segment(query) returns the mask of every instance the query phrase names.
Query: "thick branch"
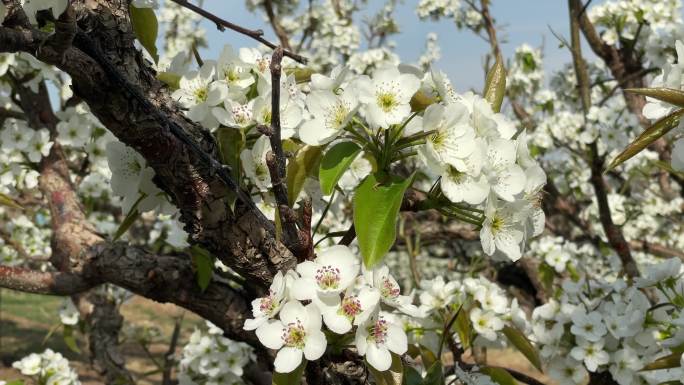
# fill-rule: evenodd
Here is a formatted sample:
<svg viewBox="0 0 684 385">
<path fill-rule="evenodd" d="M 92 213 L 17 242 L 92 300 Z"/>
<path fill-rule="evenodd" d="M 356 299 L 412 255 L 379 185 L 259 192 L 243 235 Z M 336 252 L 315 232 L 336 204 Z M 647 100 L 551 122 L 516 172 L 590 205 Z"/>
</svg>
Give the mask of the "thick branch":
<svg viewBox="0 0 684 385">
<path fill-rule="evenodd" d="M 50 295 L 66 296 L 83 292 L 97 285 L 97 282 L 90 282 L 84 279 L 81 275 L 65 272 L 44 272 L 16 267 L 0 266 L 0 287 L 31 293 Z"/>
</svg>

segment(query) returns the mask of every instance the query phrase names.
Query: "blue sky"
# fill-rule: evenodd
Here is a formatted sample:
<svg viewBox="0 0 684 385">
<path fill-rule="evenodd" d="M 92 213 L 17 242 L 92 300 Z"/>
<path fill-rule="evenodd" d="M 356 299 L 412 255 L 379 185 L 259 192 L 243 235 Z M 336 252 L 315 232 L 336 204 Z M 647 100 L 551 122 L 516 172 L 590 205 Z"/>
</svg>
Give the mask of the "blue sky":
<svg viewBox="0 0 684 385">
<path fill-rule="evenodd" d="M 435 65 L 447 73 L 458 90 L 465 90 L 470 88 L 481 89 L 484 77 L 483 66 L 484 55 L 490 50 L 484 41 L 469 31 L 459 31 L 451 20 L 433 21 L 420 21 L 415 12 L 415 7 L 419 0 L 405 0 L 397 8 L 396 17 L 402 32 L 394 37 L 397 46 L 396 51 L 404 62 L 415 62 L 424 49 L 426 35 L 430 32 L 436 32 L 443 56 Z M 492 0 L 491 11 L 498 23 L 500 39 L 504 39 L 502 46 L 505 56 L 509 59 L 517 46 L 525 42 L 535 47 L 544 46 L 545 64 L 547 71 L 556 69 L 570 60 L 569 52 L 565 49 L 559 48 L 557 39 L 551 34 L 549 27 L 561 34 L 567 36 L 568 26 L 567 2 L 563 0 Z M 272 41 L 276 40 L 271 28 L 260 17 L 249 12 L 246 8 L 243 0 L 204 0 L 204 8 L 211 11 L 225 19 L 253 29 L 263 29 L 267 38 Z M 229 43 L 236 47 L 255 46 L 255 42 L 230 31 L 219 32 L 212 23 L 204 22 L 210 47 L 201 53 L 206 57 L 217 57 L 224 44 Z M 375 9 L 385 2 L 377 0 L 368 0 L 369 8 Z"/>
</svg>

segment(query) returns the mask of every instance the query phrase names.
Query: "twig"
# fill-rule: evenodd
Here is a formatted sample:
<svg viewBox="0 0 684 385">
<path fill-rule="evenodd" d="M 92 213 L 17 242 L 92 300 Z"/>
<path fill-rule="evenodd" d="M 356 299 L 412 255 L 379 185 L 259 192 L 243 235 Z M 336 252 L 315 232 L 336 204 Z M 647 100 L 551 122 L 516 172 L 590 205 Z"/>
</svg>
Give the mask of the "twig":
<svg viewBox="0 0 684 385">
<path fill-rule="evenodd" d="M 242 27 L 221 18 L 185 0 L 170 0 L 175 3 L 196 13 L 210 20 L 216 24 L 218 29 L 222 31 L 228 28 L 234 31 L 247 36 L 267 46 L 272 49 L 276 49 L 276 45 L 263 38 L 263 30 L 253 30 Z M 305 57 L 289 51 L 283 51 L 284 56 L 286 56 L 302 64 L 307 64 L 307 60 Z"/>
<path fill-rule="evenodd" d="M 169 347 L 164 356 L 163 369 L 162 385 L 172 385 L 171 373 L 174 367 L 174 357 L 180 334 L 181 326 L 185 313 L 183 312 L 180 316 L 176 318 L 170 342 Z"/>
<path fill-rule="evenodd" d="M 608 191 L 608 186 L 603 174 L 604 158 L 599 156 L 597 143 L 595 141 L 589 144 L 589 151 L 591 171 L 591 176 L 590 180 L 595 190 L 598 206 L 600 220 L 609 243 L 621 259 L 625 273 L 630 277 L 639 276 L 639 271 L 630 251 L 629 245 L 625 239 L 620 228 L 616 226 L 612 220 L 610 208 L 607 197 Z M 571 49 L 580 97 L 585 120 L 591 106 L 591 96 L 589 86 L 590 82 L 586 65 L 581 53 L 580 34 L 580 8 L 577 0 L 568 0 L 571 32 Z"/>
<path fill-rule="evenodd" d="M 263 6 L 265 10 L 268 17 L 270 23 L 281 44 L 285 50 L 291 51 L 292 49 L 289 42 L 289 39 L 285 30 L 279 21 L 274 11 L 273 6 L 272 0 L 264 0 Z"/>
</svg>

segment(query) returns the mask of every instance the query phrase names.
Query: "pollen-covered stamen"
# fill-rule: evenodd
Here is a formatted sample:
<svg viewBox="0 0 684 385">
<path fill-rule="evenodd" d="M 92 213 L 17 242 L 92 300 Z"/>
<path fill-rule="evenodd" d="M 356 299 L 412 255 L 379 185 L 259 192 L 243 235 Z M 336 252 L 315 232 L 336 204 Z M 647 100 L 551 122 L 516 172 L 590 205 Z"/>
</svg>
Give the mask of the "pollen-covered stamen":
<svg viewBox="0 0 684 385">
<path fill-rule="evenodd" d="M 323 266 L 316 271 L 315 279 L 317 283 L 321 289 L 337 289 L 339 286 L 341 278 L 340 270 L 332 265 Z"/>
<path fill-rule="evenodd" d="M 283 332 L 282 339 L 285 346 L 289 347 L 293 347 L 303 349 L 305 345 L 306 332 L 300 320 L 298 318 L 297 321 L 288 323 L 285 328 Z"/>
<path fill-rule="evenodd" d="M 265 297 L 261 298 L 260 303 L 260 308 L 261 312 L 265 314 L 270 316 L 276 308 L 278 304 L 274 297 L 275 297 L 273 292 L 269 291 L 268 295 Z"/>
<path fill-rule="evenodd" d="M 208 88 L 206 87 L 199 87 L 194 90 L 194 95 L 197 101 L 199 102 L 203 102 L 207 100 L 208 96 Z"/>
<path fill-rule="evenodd" d="M 349 106 L 345 102 L 340 102 L 333 106 L 326 111 L 325 117 L 326 127 L 335 129 L 340 127 L 345 120 L 350 110 Z"/>
<path fill-rule="evenodd" d="M 351 295 L 353 296 L 346 296 L 342 301 L 338 313 L 346 317 L 351 321 L 355 316 L 359 314 L 362 310 L 360 301 L 357 296 Z"/>
<path fill-rule="evenodd" d="M 369 340 L 378 344 L 382 344 L 386 342 L 387 336 L 388 324 L 386 320 L 381 316 L 372 324 L 372 325 L 368 327 L 367 332 L 368 330 L 368 340 Z"/>
<path fill-rule="evenodd" d="M 400 288 L 396 284 L 392 282 L 389 278 L 385 277 L 383 280 L 381 289 L 381 293 L 382 297 L 387 298 L 394 298 L 400 295 Z"/>
</svg>

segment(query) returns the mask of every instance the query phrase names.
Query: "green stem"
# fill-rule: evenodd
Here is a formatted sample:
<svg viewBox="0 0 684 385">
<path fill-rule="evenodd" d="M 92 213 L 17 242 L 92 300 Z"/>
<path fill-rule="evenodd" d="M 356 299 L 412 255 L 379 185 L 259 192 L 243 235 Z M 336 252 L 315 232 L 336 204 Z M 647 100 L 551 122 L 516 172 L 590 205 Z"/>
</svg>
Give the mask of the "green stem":
<svg viewBox="0 0 684 385">
<path fill-rule="evenodd" d="M 336 190 L 334 188 L 329 199 L 329 200 L 325 207 L 323 212 L 312 232 L 312 235 L 316 234 L 321 224 L 328 212 L 334 199 Z"/>
</svg>

